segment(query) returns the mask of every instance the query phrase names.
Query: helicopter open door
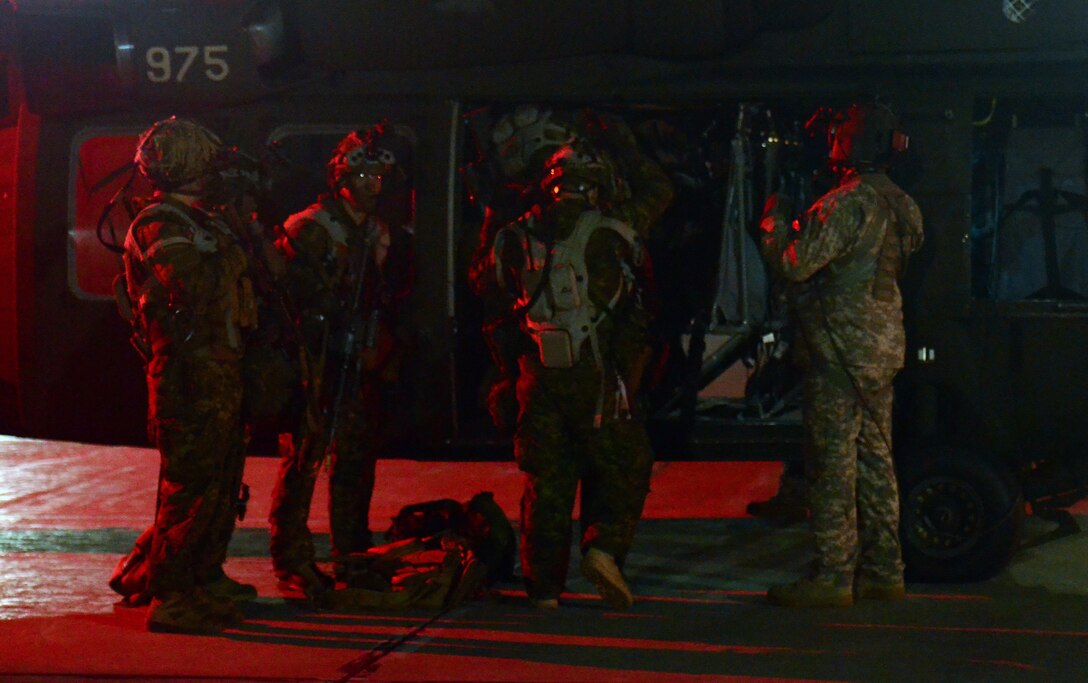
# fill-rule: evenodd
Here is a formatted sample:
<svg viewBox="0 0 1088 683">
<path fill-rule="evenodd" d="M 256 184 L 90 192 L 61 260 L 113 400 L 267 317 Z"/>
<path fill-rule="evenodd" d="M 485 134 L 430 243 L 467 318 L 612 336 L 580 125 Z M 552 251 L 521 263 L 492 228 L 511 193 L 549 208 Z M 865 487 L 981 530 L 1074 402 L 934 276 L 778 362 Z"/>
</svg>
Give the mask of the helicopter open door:
<svg viewBox="0 0 1088 683">
<path fill-rule="evenodd" d="M 700 263 L 666 254 L 655 254 L 655 265 L 664 264 L 659 278 L 687 291 L 691 307 L 662 325 L 670 339 L 671 373 L 655 394 L 651 430 L 662 446 L 693 458 L 761 459 L 771 452 L 788 458 L 800 451 L 800 376 L 791 362 L 791 332 L 785 310 L 758 249 L 758 226 L 764 203 L 773 192 L 787 192 L 801 208 L 812 202 L 813 159 L 797 116 L 801 107 L 744 102 L 722 106 L 718 123 L 723 137 L 716 147 L 719 157 L 709 164 L 716 197 L 716 216 L 707 218 L 707 234 Z"/>
</svg>

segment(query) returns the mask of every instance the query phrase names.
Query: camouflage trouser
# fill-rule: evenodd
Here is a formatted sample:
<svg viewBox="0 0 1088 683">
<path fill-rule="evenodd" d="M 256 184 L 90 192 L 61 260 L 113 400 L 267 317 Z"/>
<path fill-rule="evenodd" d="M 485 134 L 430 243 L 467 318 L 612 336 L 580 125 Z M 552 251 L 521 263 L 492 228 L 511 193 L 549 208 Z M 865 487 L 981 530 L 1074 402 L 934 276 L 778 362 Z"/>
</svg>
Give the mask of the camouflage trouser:
<svg viewBox="0 0 1088 683">
<path fill-rule="evenodd" d="M 612 555 L 621 566 L 631 546 L 649 487 L 653 456 L 643 422 L 637 418 L 615 418 L 615 395 L 606 391 L 601 428 L 593 427 L 601 385 L 596 368 L 583 362 L 571 370 L 544 369 L 523 359 L 517 390 L 520 408 L 514 446 L 519 468 L 525 473 L 525 485 L 521 505 L 521 565 L 528 593 L 533 599 L 555 597 L 563 590 L 568 570 L 571 539 L 571 517 L 576 491 L 581 482 L 581 550 L 596 547 Z"/>
<path fill-rule="evenodd" d="M 894 368 L 851 367 L 848 372 L 837 366 L 809 370 L 804 382 L 804 421 L 810 449 L 807 460 L 812 526 L 816 543 L 818 573 L 852 576 L 856 568 L 881 578 L 901 579 L 903 570 L 898 533 L 899 509 L 897 484 L 890 450 Z"/>
<path fill-rule="evenodd" d="M 312 537 L 307 524 L 317 474 L 323 460 L 324 448 L 320 438 L 310 442 L 305 435 L 292 438 L 292 434 L 281 434 L 279 443 L 280 457 L 279 473 L 273 492 L 269 517 L 270 529 L 270 552 L 274 569 L 287 571 L 297 569 L 310 563 L 316 558 Z"/>
<path fill-rule="evenodd" d="M 367 382 L 359 395 L 345 405 L 337 429 L 329 481 L 329 508 L 332 548 L 334 555 L 365 551 L 373 544 L 368 522 L 370 504 L 374 487 L 377 456 L 382 448 L 384 412 L 377 382 Z M 278 480 L 274 490 L 269 520 L 271 527 L 271 554 L 275 570 L 290 570 L 307 565 L 315 560 L 314 544 L 307 523 L 318 471 L 323 461 L 324 445 L 320 438 L 315 439 L 308 453 L 297 447 L 305 441 L 305 437 L 292 438 L 286 434 L 281 440 L 281 460 Z"/>
<path fill-rule="evenodd" d="M 148 590 L 153 595 L 186 591 L 219 575 L 234 526 L 234 506 L 244 464 L 245 432 L 240 416 L 241 398 L 241 373 L 239 362 L 202 357 L 155 357 L 148 368 L 150 419 L 149 428 L 161 454 L 157 509 L 148 554 Z"/>
</svg>

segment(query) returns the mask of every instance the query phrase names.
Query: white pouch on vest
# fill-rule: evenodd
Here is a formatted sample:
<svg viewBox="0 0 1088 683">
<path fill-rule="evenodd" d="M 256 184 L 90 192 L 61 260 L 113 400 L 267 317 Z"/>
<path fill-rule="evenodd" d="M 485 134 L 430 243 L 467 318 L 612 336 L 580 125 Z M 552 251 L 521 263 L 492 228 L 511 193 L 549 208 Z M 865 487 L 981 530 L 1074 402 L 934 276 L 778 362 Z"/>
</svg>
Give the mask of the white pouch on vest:
<svg viewBox="0 0 1088 683">
<path fill-rule="evenodd" d="M 571 337 L 567 331 L 562 329 L 539 330 L 536 336 L 538 341 L 541 364 L 547 368 L 569 368 L 573 367 L 575 360 Z"/>
</svg>

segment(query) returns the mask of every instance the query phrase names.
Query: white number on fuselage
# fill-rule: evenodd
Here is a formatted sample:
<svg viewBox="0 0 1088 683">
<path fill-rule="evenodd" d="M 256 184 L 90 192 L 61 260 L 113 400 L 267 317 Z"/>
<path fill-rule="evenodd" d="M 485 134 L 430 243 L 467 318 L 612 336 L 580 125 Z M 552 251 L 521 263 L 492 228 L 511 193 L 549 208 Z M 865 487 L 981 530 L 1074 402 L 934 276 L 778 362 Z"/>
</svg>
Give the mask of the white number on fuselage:
<svg viewBox="0 0 1088 683">
<path fill-rule="evenodd" d="M 145 57 L 148 68 L 146 72 L 148 80 L 154 83 L 185 82 L 198 59 L 202 54 L 204 67 L 203 74 L 206 79 L 215 82 L 221 82 L 229 76 L 230 68 L 226 57 L 228 50 L 228 45 L 210 45 L 206 46 L 176 46 L 171 50 L 162 46 L 153 46 L 147 49 Z"/>
</svg>

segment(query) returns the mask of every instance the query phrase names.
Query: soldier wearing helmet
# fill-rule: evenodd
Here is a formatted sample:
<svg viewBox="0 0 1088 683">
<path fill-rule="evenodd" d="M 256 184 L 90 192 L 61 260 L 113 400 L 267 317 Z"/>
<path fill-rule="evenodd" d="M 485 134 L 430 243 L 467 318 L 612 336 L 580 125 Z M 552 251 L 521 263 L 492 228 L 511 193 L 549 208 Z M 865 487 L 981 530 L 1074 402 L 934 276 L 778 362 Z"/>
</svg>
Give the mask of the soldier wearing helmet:
<svg viewBox="0 0 1088 683">
<path fill-rule="evenodd" d="M 596 152 L 585 143 L 565 145 L 553 153 L 544 164 L 545 170 L 540 183 L 543 190 L 555 201 L 580 202 L 591 207 L 600 206 L 603 191 L 615 182 L 615 171 L 609 165 L 605 157 Z"/>
<path fill-rule="evenodd" d="M 551 151 L 537 172 L 543 199 L 521 218 L 500 229 L 476 255 L 486 262 L 474 264 L 475 288 L 500 315 L 488 323 L 488 329 L 513 328 L 505 336 L 512 348 L 493 348 L 497 364 L 506 371 L 489 393 L 490 408 L 500 430 L 509 400 L 516 393 L 515 456 L 525 478 L 521 510 L 521 565 L 530 601 L 539 608 L 556 608 L 568 572 L 572 509 L 579 482 L 582 487 L 581 570 L 608 603 L 617 608 L 629 607 L 635 599 L 621 572 L 648 489 L 653 458 L 638 401 L 640 383 L 649 350 L 649 314 L 641 303 L 638 274 L 642 263 L 642 243 L 672 200 L 673 190 L 665 172 L 641 153 L 632 133 L 621 120 L 586 115 L 582 135 Z M 617 171 L 622 164 L 631 192 Z"/>
<path fill-rule="evenodd" d="M 413 144 L 410 130 L 381 124 L 348 134 L 337 145 L 327 166 L 328 193 L 302 212 L 287 218 L 279 245 L 287 262 L 287 285 L 300 312 L 299 325 L 303 335 L 302 362 L 307 393 L 307 411 L 294 433 L 281 435 L 281 467 L 270 514 L 273 567 L 283 590 L 316 597 L 335 585 L 316 565 L 314 548 L 307 522 L 317 472 L 327 450 L 331 454 L 330 493 L 331 543 L 340 577 L 353 580 L 347 558 L 372 546 L 368 517 L 378 455 L 387 439 L 392 399 L 407 338 L 402 307 L 413 280 L 413 205 L 408 171 Z"/>
<path fill-rule="evenodd" d="M 216 169 L 217 163 L 223 151 L 223 146 L 218 136 L 200 124 L 189 120 L 170 117 L 154 124 L 139 137 L 134 161 L 139 171 L 156 191 L 191 197 L 200 197 L 206 191 L 208 180 Z"/>
<path fill-rule="evenodd" d="M 916 203 L 886 175 L 895 152 L 904 148 L 906 140 L 886 106 L 857 104 L 832 119 L 829 129 L 829 162 L 839 174 L 838 184 L 795 220 L 787 199 L 775 194 L 767 201 L 762 221 L 764 256 L 772 271 L 787 284 L 787 297 L 799 329 L 796 338 L 797 361 L 804 371 L 803 407 L 807 446 L 810 519 L 818 554 L 809 574 L 793 583 L 773 586 L 767 594 L 772 603 L 790 606 L 851 605 L 856 598 L 891 600 L 903 597 L 903 566 L 898 538 L 898 495 L 891 448 L 892 379 L 903 365 L 905 345 L 899 280 L 908 256 L 922 246 L 922 218 Z"/>
<path fill-rule="evenodd" d="M 364 132 L 354 131 L 341 140 L 327 166 L 327 178 L 329 186 L 342 201 L 356 211 L 369 214 L 375 210 L 385 177 L 398 168 L 395 151 L 380 145 L 379 139 L 386 134 L 383 125 Z"/>
<path fill-rule="evenodd" d="M 131 306 L 137 331 L 133 339 L 146 362 L 149 403 L 149 435 L 160 451 L 161 463 L 156 520 L 110 582 L 132 606 L 150 600 L 147 624 L 152 631 L 215 632 L 241 616 L 233 601 L 256 597 L 256 590 L 227 577 L 222 568 L 233 527 L 236 495 L 239 490 L 246 440 L 241 414 L 241 363 L 247 331 L 256 324 L 256 304 L 247 272 L 248 258 L 225 220 L 202 205 L 222 147 L 216 135 L 197 123 L 172 117 L 154 124 L 140 136 L 134 163 L 155 190 L 150 202 L 132 222 L 125 241 L 123 294 Z M 131 571 L 135 562 L 143 562 L 147 573 Z"/>
</svg>

